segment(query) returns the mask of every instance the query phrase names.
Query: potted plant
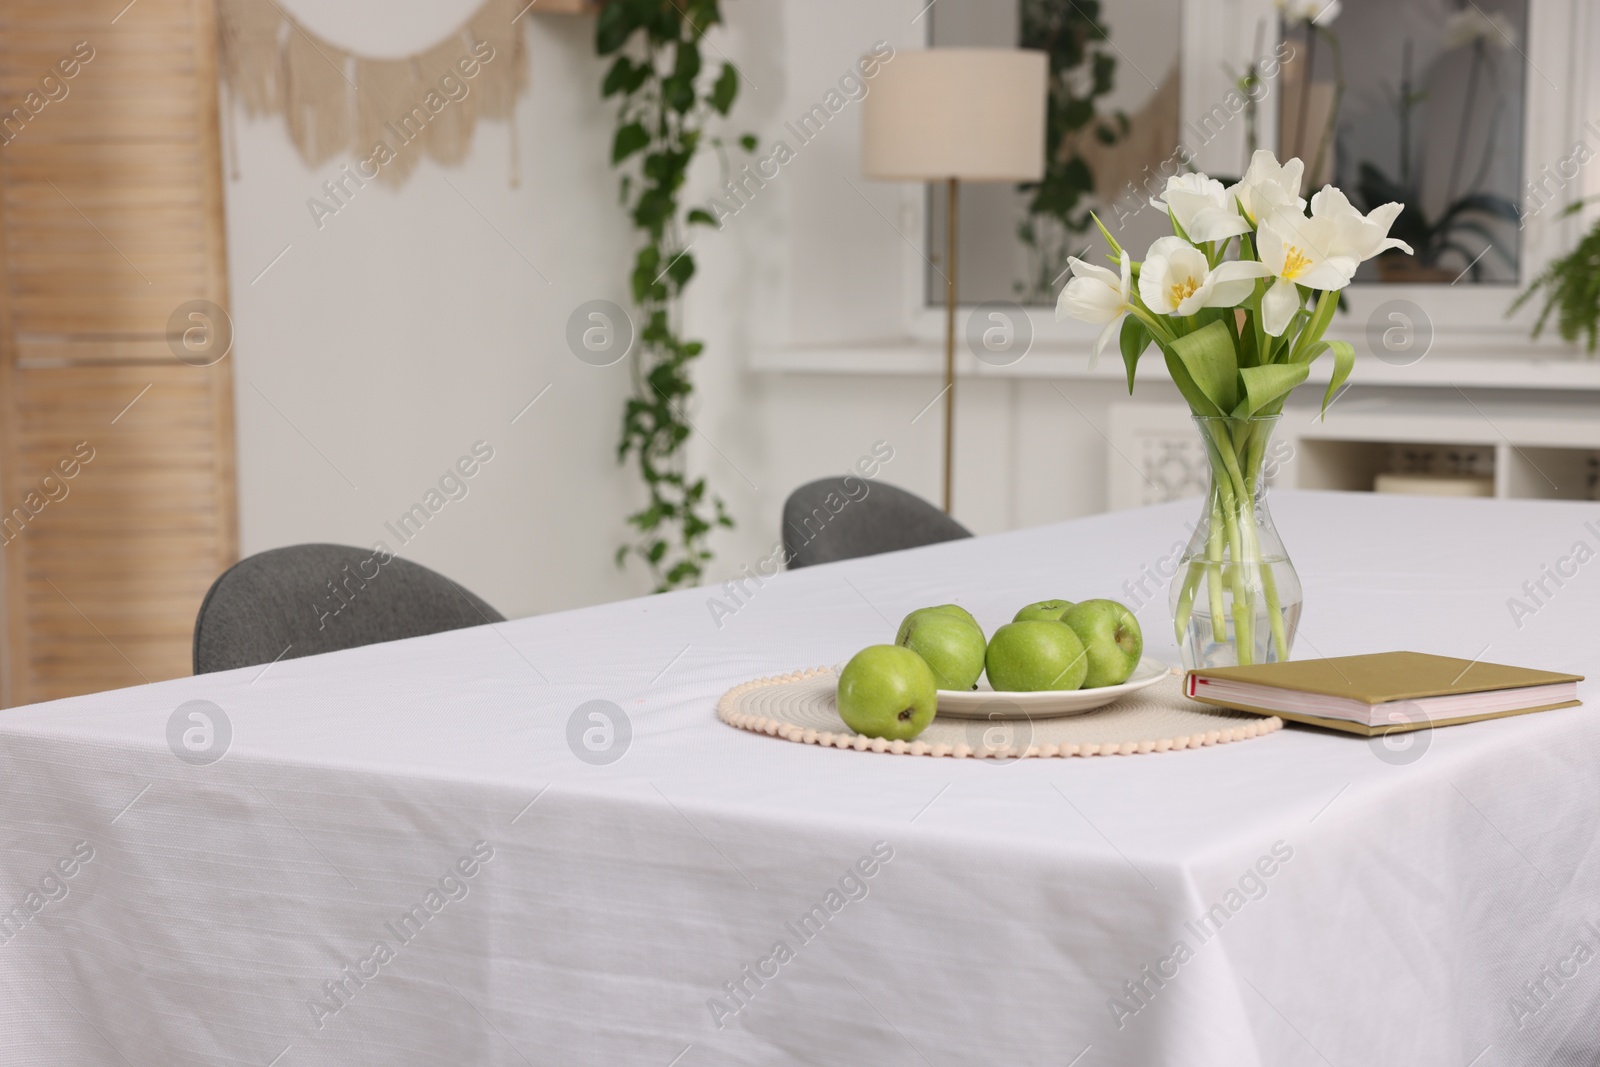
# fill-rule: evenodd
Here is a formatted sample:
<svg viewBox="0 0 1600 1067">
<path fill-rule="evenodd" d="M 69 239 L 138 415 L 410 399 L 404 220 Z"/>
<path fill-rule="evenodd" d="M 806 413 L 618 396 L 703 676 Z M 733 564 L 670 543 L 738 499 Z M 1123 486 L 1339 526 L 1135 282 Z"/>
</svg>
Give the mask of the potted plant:
<svg viewBox="0 0 1600 1067">
<path fill-rule="evenodd" d="M 1596 222 L 1569 254 L 1554 259 L 1529 285 L 1508 310 L 1508 317 L 1542 290 L 1545 301 L 1531 333 L 1535 339 L 1541 335 L 1551 315 L 1556 314 L 1557 333 L 1568 343 L 1576 344 L 1584 337 L 1586 352 L 1595 353 L 1600 332 L 1600 222 Z M 1586 202 L 1581 200 L 1563 209 L 1563 216 L 1578 213 Z"/>
</svg>

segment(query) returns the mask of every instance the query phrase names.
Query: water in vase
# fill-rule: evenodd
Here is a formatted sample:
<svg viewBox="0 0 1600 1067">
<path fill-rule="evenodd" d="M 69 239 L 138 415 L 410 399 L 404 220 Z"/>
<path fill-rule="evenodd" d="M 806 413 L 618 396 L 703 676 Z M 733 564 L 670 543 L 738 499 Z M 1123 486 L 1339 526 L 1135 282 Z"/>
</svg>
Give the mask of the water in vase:
<svg viewBox="0 0 1600 1067">
<path fill-rule="evenodd" d="M 1303 604 L 1302 591 L 1295 569 L 1285 556 L 1263 557 L 1260 563 L 1210 563 L 1203 557 L 1183 561 L 1196 577 L 1192 583 L 1173 584 L 1172 609 L 1184 665 L 1189 668 L 1230 666 L 1243 663 L 1266 663 L 1289 659 Z M 1193 589 L 1192 602 L 1183 603 L 1184 588 Z M 1265 595 L 1270 587 L 1276 596 Z"/>
</svg>

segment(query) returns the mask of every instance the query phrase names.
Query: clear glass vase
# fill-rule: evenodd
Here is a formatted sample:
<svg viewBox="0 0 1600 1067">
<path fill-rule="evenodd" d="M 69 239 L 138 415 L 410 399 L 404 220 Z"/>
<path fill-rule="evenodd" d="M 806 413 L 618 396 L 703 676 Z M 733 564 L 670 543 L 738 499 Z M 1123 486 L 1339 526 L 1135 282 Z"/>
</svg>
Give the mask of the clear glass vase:
<svg viewBox="0 0 1600 1067">
<path fill-rule="evenodd" d="M 1209 459 L 1209 484 L 1199 518 L 1170 587 L 1170 603 L 1185 668 L 1229 666 L 1288 660 L 1303 605 L 1299 579 L 1277 532 L 1266 503 L 1267 476 L 1273 455 L 1269 444 L 1279 416 L 1253 418 L 1194 417 Z"/>
</svg>

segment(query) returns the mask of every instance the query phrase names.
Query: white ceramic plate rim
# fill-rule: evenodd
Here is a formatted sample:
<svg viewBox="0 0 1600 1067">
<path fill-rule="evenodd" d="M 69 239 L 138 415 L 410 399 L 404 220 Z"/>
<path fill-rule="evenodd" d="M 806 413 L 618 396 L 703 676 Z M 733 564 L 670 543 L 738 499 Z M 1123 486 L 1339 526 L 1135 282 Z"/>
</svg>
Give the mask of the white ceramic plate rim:
<svg viewBox="0 0 1600 1067">
<path fill-rule="evenodd" d="M 968 691 L 938 690 L 938 714 L 956 717 L 1001 719 L 1067 715 L 1103 707 L 1121 697 L 1154 685 L 1170 674 L 1168 665 L 1151 657 L 1144 657 L 1128 681 L 1119 685 L 1077 690 L 1026 692 L 996 691 L 987 687 L 987 678 L 981 680 L 979 689 Z"/>
</svg>

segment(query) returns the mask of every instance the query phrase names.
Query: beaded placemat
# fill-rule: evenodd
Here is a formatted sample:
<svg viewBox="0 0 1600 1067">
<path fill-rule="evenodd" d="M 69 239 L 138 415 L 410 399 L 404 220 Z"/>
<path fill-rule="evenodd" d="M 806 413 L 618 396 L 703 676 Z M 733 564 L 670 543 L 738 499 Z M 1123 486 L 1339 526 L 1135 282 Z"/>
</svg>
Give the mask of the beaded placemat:
<svg viewBox="0 0 1600 1067">
<path fill-rule="evenodd" d="M 735 727 L 798 742 L 836 748 L 899 754 L 1003 759 L 1134 754 L 1171 751 L 1247 740 L 1282 729 L 1282 719 L 1208 707 L 1183 696 L 1180 674 L 1099 709 L 1067 717 L 1009 720 L 936 718 L 914 741 L 891 741 L 857 734 L 842 721 L 835 706 L 836 674 L 832 668 L 822 667 L 751 681 L 729 690 L 718 702 L 718 717 Z"/>
</svg>

